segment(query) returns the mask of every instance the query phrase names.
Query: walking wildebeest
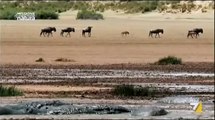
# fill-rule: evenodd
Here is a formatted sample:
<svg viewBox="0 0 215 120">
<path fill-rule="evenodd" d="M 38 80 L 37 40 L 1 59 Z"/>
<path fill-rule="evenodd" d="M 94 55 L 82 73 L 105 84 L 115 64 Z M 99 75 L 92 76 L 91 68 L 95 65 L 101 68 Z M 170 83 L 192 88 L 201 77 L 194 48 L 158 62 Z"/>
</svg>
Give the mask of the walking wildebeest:
<svg viewBox="0 0 215 120">
<path fill-rule="evenodd" d="M 67 32 L 66 38 L 69 34 L 70 37 L 70 32 L 75 32 L 75 28 L 67 27 L 69 28 L 63 29 L 62 28 L 60 35 L 63 36 L 65 35 L 63 35 L 65 31 L 66 32 Z"/>
<path fill-rule="evenodd" d="M 190 35 L 193 39 L 193 36 L 194 34 L 196 39 L 199 35 L 199 33 L 202 33 L 203 35 L 203 29 L 201 28 L 194 28 L 193 30 L 189 30 L 187 36 L 188 39 Z"/>
<path fill-rule="evenodd" d="M 48 34 L 48 38 L 51 33 L 51 36 L 53 36 L 52 33 L 52 31 L 56 32 L 56 28 L 54 27 L 46 27 L 48 28 L 41 29 L 40 37 L 43 33 L 43 36 L 45 36 L 45 34 Z"/>
<path fill-rule="evenodd" d="M 122 37 L 123 36 L 125 36 L 129 35 L 129 32 L 128 31 L 125 31 L 121 32 Z"/>
<path fill-rule="evenodd" d="M 86 31 L 87 32 L 89 37 L 91 36 L 91 32 L 92 26 L 88 26 L 88 27 L 82 30 L 82 36 L 86 37 L 85 36 Z"/>
<path fill-rule="evenodd" d="M 159 34 L 162 33 L 163 35 L 164 31 L 163 29 L 154 29 L 156 30 L 152 30 L 149 32 L 149 36 L 153 37 L 153 34 L 155 34 L 155 39 L 157 36 L 157 34 L 160 38 L 160 35 Z"/>
<path fill-rule="evenodd" d="M 188 31 L 187 37 L 188 39 L 191 35 L 192 39 L 194 35 L 196 39 L 197 37 L 197 36 L 195 32 L 193 31 Z"/>
</svg>

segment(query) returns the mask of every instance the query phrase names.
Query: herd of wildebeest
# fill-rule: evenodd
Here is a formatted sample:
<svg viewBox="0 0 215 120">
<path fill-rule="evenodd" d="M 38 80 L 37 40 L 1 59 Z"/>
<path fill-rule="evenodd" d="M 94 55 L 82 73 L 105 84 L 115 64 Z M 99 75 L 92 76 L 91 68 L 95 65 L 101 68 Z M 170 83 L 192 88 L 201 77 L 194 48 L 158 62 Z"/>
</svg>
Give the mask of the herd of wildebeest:
<svg viewBox="0 0 215 120">
<path fill-rule="evenodd" d="M 195 37 L 196 39 L 199 35 L 199 33 L 203 34 L 203 29 L 201 28 L 195 28 L 191 30 L 188 30 L 187 37 L 188 39 L 189 37 L 193 38 Z M 54 27 L 46 27 L 48 28 L 41 29 L 40 36 L 43 35 L 45 37 L 49 37 L 50 35 L 53 36 L 52 33 L 53 31 L 56 32 L 56 28 Z M 155 38 L 160 37 L 160 34 L 164 34 L 164 30 L 162 29 L 157 29 L 153 30 L 150 30 L 149 33 L 149 37 L 152 37 L 153 39 L 153 34 Z M 61 30 L 60 35 L 64 37 L 64 33 L 68 33 L 66 35 L 67 38 L 68 35 L 71 36 L 70 34 L 71 32 L 75 32 L 75 28 L 69 27 L 66 28 Z M 85 33 L 88 33 L 88 37 L 90 37 L 91 36 L 92 26 L 88 26 L 87 28 L 82 29 L 82 36 L 85 37 Z M 129 31 L 125 31 L 121 32 L 122 37 L 123 36 L 126 36 L 130 34 Z"/>
</svg>

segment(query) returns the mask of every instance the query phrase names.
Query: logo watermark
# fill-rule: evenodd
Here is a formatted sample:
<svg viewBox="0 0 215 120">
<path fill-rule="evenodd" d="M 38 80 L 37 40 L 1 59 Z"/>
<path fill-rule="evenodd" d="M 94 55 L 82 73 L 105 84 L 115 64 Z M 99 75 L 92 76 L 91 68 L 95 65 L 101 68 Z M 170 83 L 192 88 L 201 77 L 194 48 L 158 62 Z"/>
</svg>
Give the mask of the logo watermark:
<svg viewBox="0 0 215 120">
<path fill-rule="evenodd" d="M 17 20 L 35 20 L 35 13 L 33 12 L 18 12 L 15 16 Z"/>
</svg>

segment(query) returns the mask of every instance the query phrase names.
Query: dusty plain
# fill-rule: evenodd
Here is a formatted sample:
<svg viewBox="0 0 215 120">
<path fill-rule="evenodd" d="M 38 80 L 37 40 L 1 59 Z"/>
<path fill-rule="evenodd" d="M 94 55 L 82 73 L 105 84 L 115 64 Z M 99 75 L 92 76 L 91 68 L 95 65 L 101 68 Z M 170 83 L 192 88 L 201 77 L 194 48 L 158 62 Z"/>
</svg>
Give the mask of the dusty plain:
<svg viewBox="0 0 215 120">
<path fill-rule="evenodd" d="M 192 14 L 188 17 L 180 17 L 178 18 L 172 15 L 166 15 L 160 16 L 156 15 L 145 15 L 145 17 L 138 15 L 140 17 L 131 17 L 125 18 L 115 15 L 115 17 L 110 16 L 105 18 L 105 20 L 77 20 L 73 17 L 65 17 L 59 20 L 47 20 L 25 21 L 1 21 L 1 64 L 36 64 L 35 60 L 41 57 L 46 61 L 45 64 L 58 64 L 54 60 L 61 57 L 71 59 L 75 61 L 71 64 L 105 64 L 128 63 L 148 63 L 153 62 L 164 56 L 173 55 L 181 58 L 185 61 L 194 62 L 214 62 L 214 27 L 213 12 L 209 13 L 204 13 L 209 17 L 205 18 L 195 18 L 196 14 Z M 204 34 L 197 39 L 187 39 L 186 35 L 189 30 L 195 28 L 204 28 Z M 53 37 L 39 37 L 40 30 L 49 26 L 54 26 L 57 28 L 57 32 L 53 33 Z M 160 28 L 164 29 L 164 34 L 158 39 L 148 37 L 149 30 Z M 60 30 L 67 27 L 72 27 L 76 28 L 75 33 L 71 33 L 71 37 L 60 37 Z M 91 38 L 81 36 L 81 30 L 88 26 L 93 26 Z M 128 30 L 131 34 L 127 37 L 122 37 L 120 32 Z"/>
</svg>

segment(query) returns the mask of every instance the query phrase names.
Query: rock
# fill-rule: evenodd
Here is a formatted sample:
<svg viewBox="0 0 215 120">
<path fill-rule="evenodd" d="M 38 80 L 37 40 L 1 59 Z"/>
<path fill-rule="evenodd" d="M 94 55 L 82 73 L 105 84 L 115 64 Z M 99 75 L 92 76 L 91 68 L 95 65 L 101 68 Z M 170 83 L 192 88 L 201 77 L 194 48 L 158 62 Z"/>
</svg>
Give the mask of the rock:
<svg viewBox="0 0 215 120">
<path fill-rule="evenodd" d="M 175 96 L 171 97 L 167 97 L 163 98 L 157 102 L 162 103 L 173 103 L 171 104 L 178 103 L 189 103 L 187 104 L 194 103 L 198 103 L 199 102 L 199 98 L 187 96 Z"/>
<path fill-rule="evenodd" d="M 153 107 L 150 106 L 146 107 L 143 108 L 143 107 L 133 109 L 131 114 L 135 116 L 159 116 L 168 114 L 168 113 L 165 109 L 157 107 Z"/>
<path fill-rule="evenodd" d="M 60 102 L 62 101 L 37 101 L 39 102 L 21 103 L 16 105 L 10 106 L 5 106 L 0 108 L 0 115 L 13 114 L 19 115 L 20 114 L 26 114 L 45 115 L 51 115 L 49 114 L 55 115 L 74 114 L 114 114 L 125 113 L 130 112 L 130 110 L 126 108 L 119 106 L 100 105 L 93 106 L 91 105 L 84 106 L 80 105 L 74 105 L 66 103 Z"/>
<path fill-rule="evenodd" d="M 0 115 L 6 115 L 13 114 L 13 111 L 11 109 L 3 107 L 0 107 Z"/>
<path fill-rule="evenodd" d="M 35 107 L 39 109 L 44 105 L 40 104 L 39 104 Z"/>
<path fill-rule="evenodd" d="M 155 108 L 151 111 L 150 115 L 153 116 L 157 116 L 166 115 L 168 113 L 165 109 L 161 108 Z"/>
<path fill-rule="evenodd" d="M 46 114 L 51 115 L 55 112 L 54 111 L 50 111 Z"/>
<path fill-rule="evenodd" d="M 115 106 L 117 107 L 114 107 L 114 111 L 118 113 L 121 113 L 130 112 L 130 110 L 124 107 L 119 106 Z"/>
</svg>

